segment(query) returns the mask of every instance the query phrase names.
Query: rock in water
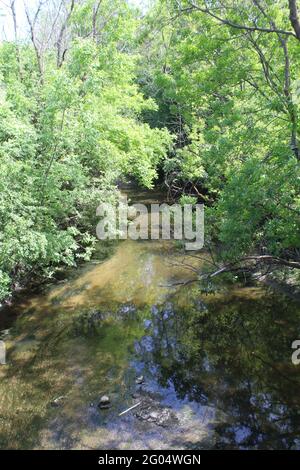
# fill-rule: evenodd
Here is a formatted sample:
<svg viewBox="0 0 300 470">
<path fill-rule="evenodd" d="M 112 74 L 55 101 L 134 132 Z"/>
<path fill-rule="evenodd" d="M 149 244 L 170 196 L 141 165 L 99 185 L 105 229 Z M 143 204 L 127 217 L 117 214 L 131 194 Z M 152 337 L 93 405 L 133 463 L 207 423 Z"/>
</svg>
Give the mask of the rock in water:
<svg viewBox="0 0 300 470">
<path fill-rule="evenodd" d="M 178 419 L 174 411 L 170 408 L 162 405 L 157 401 L 149 397 L 145 398 L 141 406 L 136 410 L 135 415 L 138 419 L 161 426 L 166 428 L 178 424 Z"/>
<path fill-rule="evenodd" d="M 98 405 L 99 408 L 102 409 L 106 409 L 110 407 L 110 398 L 108 396 L 104 395 L 105 396 L 102 396 Z"/>
<path fill-rule="evenodd" d="M 53 407 L 58 407 L 62 405 L 65 399 L 65 396 L 61 396 L 59 397 L 58 397 L 51 401 L 50 404 Z"/>
<path fill-rule="evenodd" d="M 136 383 L 137 384 L 139 385 L 144 383 L 144 376 L 139 376 L 138 378 L 137 376 Z"/>
</svg>

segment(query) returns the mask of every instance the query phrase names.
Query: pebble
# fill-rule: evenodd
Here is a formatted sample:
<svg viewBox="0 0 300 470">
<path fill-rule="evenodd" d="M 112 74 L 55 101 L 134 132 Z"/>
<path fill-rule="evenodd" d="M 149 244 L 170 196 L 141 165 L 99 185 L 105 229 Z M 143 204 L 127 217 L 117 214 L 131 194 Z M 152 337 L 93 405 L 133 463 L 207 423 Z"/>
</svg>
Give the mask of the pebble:
<svg viewBox="0 0 300 470">
<path fill-rule="evenodd" d="M 58 407 L 63 404 L 63 402 L 65 398 L 65 396 L 61 396 L 56 398 L 50 403 L 52 407 Z"/>
<path fill-rule="evenodd" d="M 110 398 L 107 396 L 105 395 L 101 397 L 98 406 L 101 409 L 106 409 L 110 407 Z"/>
</svg>

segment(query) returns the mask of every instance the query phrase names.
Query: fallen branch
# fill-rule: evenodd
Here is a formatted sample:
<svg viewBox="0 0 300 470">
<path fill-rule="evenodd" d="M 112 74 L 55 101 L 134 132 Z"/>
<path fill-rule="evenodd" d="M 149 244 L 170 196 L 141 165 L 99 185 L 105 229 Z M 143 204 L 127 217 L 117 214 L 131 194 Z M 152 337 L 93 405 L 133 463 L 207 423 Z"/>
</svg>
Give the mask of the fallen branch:
<svg viewBox="0 0 300 470">
<path fill-rule="evenodd" d="M 119 414 L 119 416 L 121 416 L 125 414 L 133 409 L 134 409 L 140 405 L 141 405 L 142 402 L 138 402 L 138 403 L 132 406 Z"/>
<path fill-rule="evenodd" d="M 296 269 L 300 269 L 300 262 L 291 260 L 288 260 L 270 255 L 258 255 L 256 256 L 250 256 L 242 258 L 236 261 L 232 262 L 220 267 L 214 271 L 204 273 L 198 272 L 198 277 L 195 279 L 190 279 L 186 281 L 181 281 L 173 283 L 170 285 L 160 285 L 160 287 L 170 287 L 183 286 L 200 281 L 202 279 L 210 279 L 219 275 L 223 273 L 229 272 L 234 273 L 243 272 L 245 273 L 254 271 L 256 265 L 262 263 L 268 266 L 276 265 L 281 266 L 286 266 L 290 268 Z M 254 267 L 250 269 L 246 264 L 238 266 L 243 263 L 250 262 L 252 261 L 256 262 Z M 178 263 L 177 266 L 181 265 L 187 269 L 191 270 L 191 266 L 184 263 Z M 196 268 L 193 267 L 192 271 L 197 272 Z M 210 262 L 210 264 L 217 266 L 216 264 Z"/>
</svg>

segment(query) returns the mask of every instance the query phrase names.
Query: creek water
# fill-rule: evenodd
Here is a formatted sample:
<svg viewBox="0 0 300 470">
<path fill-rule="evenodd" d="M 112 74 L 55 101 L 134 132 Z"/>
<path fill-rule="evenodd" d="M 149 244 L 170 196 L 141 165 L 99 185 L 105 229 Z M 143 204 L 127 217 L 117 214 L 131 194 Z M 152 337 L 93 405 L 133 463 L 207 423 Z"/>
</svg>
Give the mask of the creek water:
<svg viewBox="0 0 300 470">
<path fill-rule="evenodd" d="M 118 243 L 105 261 L 94 260 L 66 273 L 66 279 L 35 293 L 24 294 L 9 307 L 3 308 L 0 313 L 1 336 L 7 347 L 7 363 L 0 366 L 0 447 L 23 449 L 165 449 L 255 448 L 300 449 L 300 366 L 293 365 L 291 343 L 300 337 L 300 304 L 259 286 L 244 287 L 219 281 L 203 290 L 197 282 L 195 268 L 199 269 L 208 255 L 199 252 L 196 258 L 184 254 L 173 241 L 136 241 L 126 240 Z M 150 191 L 130 194 L 133 201 L 147 203 L 161 201 L 162 195 Z M 102 394 L 110 397 L 110 408 L 99 409 L 98 404 Z M 136 404 L 136 408 L 119 417 L 121 412 Z"/>
</svg>

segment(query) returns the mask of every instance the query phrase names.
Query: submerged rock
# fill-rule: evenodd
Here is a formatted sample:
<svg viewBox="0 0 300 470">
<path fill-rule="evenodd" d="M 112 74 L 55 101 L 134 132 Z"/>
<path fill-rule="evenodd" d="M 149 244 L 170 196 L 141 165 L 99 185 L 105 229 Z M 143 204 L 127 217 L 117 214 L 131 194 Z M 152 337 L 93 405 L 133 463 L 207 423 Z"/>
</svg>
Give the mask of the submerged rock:
<svg viewBox="0 0 300 470">
<path fill-rule="evenodd" d="M 136 384 L 140 385 L 144 383 L 144 376 L 140 375 L 142 376 L 137 377 L 136 382 Z"/>
<path fill-rule="evenodd" d="M 106 409 L 110 407 L 111 406 L 110 399 L 108 396 L 105 395 L 101 397 L 98 406 L 101 409 Z"/>
<path fill-rule="evenodd" d="M 50 405 L 55 408 L 55 407 L 59 407 L 62 406 L 64 401 L 66 397 L 64 396 L 60 396 L 56 398 L 50 402 Z"/>
<path fill-rule="evenodd" d="M 143 402 L 140 406 L 135 413 L 135 415 L 138 419 L 164 427 L 168 427 L 174 425 L 178 423 L 178 419 L 176 415 L 171 408 L 162 406 L 159 402 L 148 397 Z"/>
</svg>

